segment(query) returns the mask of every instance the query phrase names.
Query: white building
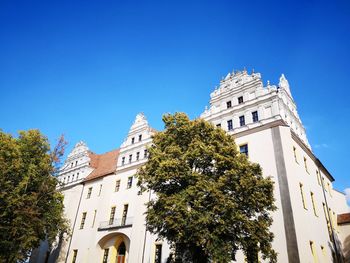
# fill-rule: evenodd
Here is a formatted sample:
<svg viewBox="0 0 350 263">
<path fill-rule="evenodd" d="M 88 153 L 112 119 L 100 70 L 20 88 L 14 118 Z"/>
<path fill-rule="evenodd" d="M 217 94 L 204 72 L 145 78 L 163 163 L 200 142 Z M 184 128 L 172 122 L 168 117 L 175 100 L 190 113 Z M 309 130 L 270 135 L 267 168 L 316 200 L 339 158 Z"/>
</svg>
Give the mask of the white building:
<svg viewBox="0 0 350 263">
<path fill-rule="evenodd" d="M 275 198 L 278 209 L 273 214 L 274 221 L 271 228 L 275 236 L 273 246 L 278 254 L 278 262 L 332 262 L 332 255 L 342 249 L 338 242 L 342 239 L 341 227 L 337 227 L 337 215 L 349 212 L 344 195 L 332 188 L 333 177 L 313 153 L 307 139 L 304 127 L 298 115 L 288 82 L 282 73 L 278 86 L 270 85 L 264 86 L 259 73 L 249 74 L 245 71 L 229 74 L 220 82 L 220 87 L 211 93 L 210 106 L 200 116 L 234 135 L 238 146 L 243 154 L 247 154 L 250 160 L 260 164 L 265 176 L 271 176 L 275 183 Z M 131 127 L 127 137 L 119 149 L 99 155 L 92 153 L 84 142 L 78 142 L 69 155 L 60 173 L 59 179 L 62 183 L 62 191 L 64 195 L 65 212 L 72 226 L 72 238 L 58 246 L 58 262 L 122 262 L 137 263 L 166 262 L 169 251 L 168 244 L 145 231 L 145 204 L 152 196 L 148 193 L 140 194 L 134 176 L 138 168 L 148 160 L 146 146 L 151 143 L 151 136 L 154 131 L 149 125 L 143 114 L 139 114 Z M 244 262 L 243 254 L 238 252 L 237 261 Z M 57 257 L 51 256 L 50 262 Z M 37 262 L 41 262 L 38 256 Z"/>
</svg>

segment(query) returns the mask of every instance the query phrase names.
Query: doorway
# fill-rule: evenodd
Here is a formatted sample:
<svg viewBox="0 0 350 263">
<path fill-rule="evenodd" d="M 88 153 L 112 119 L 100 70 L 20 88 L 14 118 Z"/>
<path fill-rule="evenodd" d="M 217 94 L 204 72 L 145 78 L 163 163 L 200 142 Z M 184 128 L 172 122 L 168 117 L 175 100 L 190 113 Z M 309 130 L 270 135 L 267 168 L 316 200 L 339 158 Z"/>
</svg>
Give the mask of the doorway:
<svg viewBox="0 0 350 263">
<path fill-rule="evenodd" d="M 119 263 L 125 263 L 125 257 L 126 251 L 126 247 L 124 242 L 120 242 L 122 243 L 118 246 L 117 253 L 117 258 L 116 262 Z"/>
</svg>

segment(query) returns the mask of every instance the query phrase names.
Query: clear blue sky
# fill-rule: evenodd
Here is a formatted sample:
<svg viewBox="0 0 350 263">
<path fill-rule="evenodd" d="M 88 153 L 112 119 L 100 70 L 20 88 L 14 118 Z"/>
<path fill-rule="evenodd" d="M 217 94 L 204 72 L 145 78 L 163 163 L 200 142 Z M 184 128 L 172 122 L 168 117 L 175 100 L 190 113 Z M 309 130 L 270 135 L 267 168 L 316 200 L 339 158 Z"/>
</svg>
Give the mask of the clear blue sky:
<svg viewBox="0 0 350 263">
<path fill-rule="evenodd" d="M 143 111 L 154 128 L 162 129 L 161 115 L 166 112 L 184 111 L 192 118 L 200 115 L 209 100 L 209 95 L 221 78 L 233 69 L 246 69 L 261 72 L 265 82 L 277 83 L 282 72 L 288 79 L 310 142 L 314 151 L 336 179 L 335 187 L 342 190 L 350 186 L 350 179 L 348 166 L 350 115 L 349 93 L 350 29 L 350 1 L 178 1 L 26 1 L 2 0 L 0 6 L 0 126 L 4 131 L 13 133 L 31 128 L 39 128 L 53 142 L 63 132 L 70 143 L 68 150 L 79 140 L 85 140 L 92 150 L 99 153 L 119 147 L 137 113 Z"/>
</svg>

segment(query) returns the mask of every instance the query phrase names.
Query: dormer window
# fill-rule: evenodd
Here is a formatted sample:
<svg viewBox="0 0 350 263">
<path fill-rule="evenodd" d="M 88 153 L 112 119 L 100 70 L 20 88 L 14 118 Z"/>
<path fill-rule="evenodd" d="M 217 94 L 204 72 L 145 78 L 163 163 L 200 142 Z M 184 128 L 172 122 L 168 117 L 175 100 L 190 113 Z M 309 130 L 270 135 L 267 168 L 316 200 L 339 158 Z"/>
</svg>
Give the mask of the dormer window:
<svg viewBox="0 0 350 263">
<path fill-rule="evenodd" d="M 71 164 L 71 167 L 73 167 L 73 161 Z"/>
<path fill-rule="evenodd" d="M 125 157 L 122 157 L 122 165 L 126 164 L 125 163 Z"/>
<path fill-rule="evenodd" d="M 232 107 L 232 105 L 231 101 L 227 101 L 226 103 L 227 109 Z"/>
<path fill-rule="evenodd" d="M 133 162 L 132 161 L 132 154 L 130 154 L 129 157 L 129 163 Z"/>
<path fill-rule="evenodd" d="M 243 102 L 243 96 L 239 96 L 241 97 L 238 97 L 238 104 L 242 104 Z"/>
<path fill-rule="evenodd" d="M 139 143 L 142 139 L 142 134 L 140 134 L 138 138 Z"/>
<path fill-rule="evenodd" d="M 77 166 L 78 162 L 79 161 L 76 161 L 75 166 Z"/>
<path fill-rule="evenodd" d="M 131 143 L 134 144 L 135 140 L 134 136 L 133 138 L 132 136 Z"/>
</svg>

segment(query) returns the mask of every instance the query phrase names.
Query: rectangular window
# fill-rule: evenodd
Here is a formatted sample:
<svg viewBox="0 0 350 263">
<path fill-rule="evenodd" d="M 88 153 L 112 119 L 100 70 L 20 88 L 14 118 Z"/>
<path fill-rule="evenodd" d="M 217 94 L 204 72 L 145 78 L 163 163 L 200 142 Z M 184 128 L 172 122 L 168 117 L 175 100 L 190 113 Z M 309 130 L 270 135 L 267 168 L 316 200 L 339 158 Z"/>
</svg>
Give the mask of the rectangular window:
<svg viewBox="0 0 350 263">
<path fill-rule="evenodd" d="M 258 122 L 259 120 L 258 116 L 258 112 L 257 111 L 253 111 L 255 112 L 252 112 L 252 118 L 253 122 Z"/>
<path fill-rule="evenodd" d="M 132 186 L 133 176 L 129 176 L 131 177 L 128 177 L 127 185 L 127 189 L 131 188 Z"/>
<path fill-rule="evenodd" d="M 298 163 L 296 149 L 297 148 L 293 146 L 293 151 L 295 162 Z"/>
<path fill-rule="evenodd" d="M 91 196 L 92 191 L 92 187 L 88 188 L 88 190 L 87 197 L 85 198 L 89 199 Z"/>
<path fill-rule="evenodd" d="M 304 209 L 308 210 L 307 209 L 307 206 L 306 205 L 304 193 L 303 188 L 303 184 L 301 183 L 299 183 L 301 196 L 302 200 L 302 202 Z"/>
<path fill-rule="evenodd" d="M 232 105 L 231 101 L 227 101 L 226 104 L 227 108 L 231 108 L 232 106 Z"/>
<path fill-rule="evenodd" d="M 132 154 L 130 154 L 129 157 L 129 163 L 133 162 L 132 161 Z"/>
<path fill-rule="evenodd" d="M 78 251 L 79 250 L 75 249 L 73 251 L 72 263 L 75 263 L 76 261 Z"/>
<path fill-rule="evenodd" d="M 331 186 L 329 182 L 327 182 L 327 187 L 330 195 L 332 198 L 332 195 Z"/>
<path fill-rule="evenodd" d="M 142 139 L 142 134 L 140 134 L 138 138 L 139 143 Z"/>
<path fill-rule="evenodd" d="M 109 225 L 112 225 L 114 222 L 115 212 L 116 208 L 114 205 L 111 209 L 109 221 Z"/>
<path fill-rule="evenodd" d="M 233 130 L 233 124 L 232 120 L 228 120 L 227 122 L 228 128 L 229 131 Z"/>
<path fill-rule="evenodd" d="M 240 126 L 244 126 L 245 124 L 245 117 L 244 116 L 240 116 L 239 118 Z"/>
<path fill-rule="evenodd" d="M 115 186 L 115 192 L 118 192 L 120 188 L 120 180 L 117 180 Z"/>
<path fill-rule="evenodd" d="M 221 124 L 219 123 L 220 124 L 216 124 L 217 129 L 218 128 L 221 128 Z"/>
<path fill-rule="evenodd" d="M 145 149 L 144 152 L 144 158 L 146 158 L 148 153 L 147 149 Z"/>
<path fill-rule="evenodd" d="M 238 104 L 242 104 L 243 102 L 243 96 L 239 96 L 241 97 L 238 97 Z"/>
<path fill-rule="evenodd" d="M 155 249 L 155 258 L 154 262 L 157 263 L 161 263 L 162 251 L 162 244 L 156 244 Z"/>
<path fill-rule="evenodd" d="M 312 192 L 310 192 L 311 199 L 312 203 L 313 209 L 315 216 L 319 216 L 317 214 L 317 211 L 314 198 L 314 193 Z"/>
<path fill-rule="evenodd" d="M 102 184 L 100 184 L 98 196 L 100 196 L 102 191 Z"/>
<path fill-rule="evenodd" d="M 96 218 L 97 210 L 94 210 L 93 221 L 92 222 L 92 226 L 91 226 L 93 229 L 95 222 Z"/>
<path fill-rule="evenodd" d="M 123 227 L 126 223 L 128 208 L 128 204 L 125 204 L 123 210 L 122 218 L 121 223 L 121 224 Z"/>
<path fill-rule="evenodd" d="M 246 144 L 242 145 L 240 145 L 240 153 L 243 154 L 245 154 L 248 158 L 248 145 Z"/>
<path fill-rule="evenodd" d="M 135 140 L 134 136 L 133 138 L 132 136 L 131 143 L 134 144 Z"/>
<path fill-rule="evenodd" d="M 136 155 L 136 160 L 138 161 L 140 156 L 140 152 L 137 152 Z"/>
<path fill-rule="evenodd" d="M 313 259 L 315 263 L 319 262 L 318 261 L 317 255 L 314 242 L 312 241 L 310 241 L 310 247 Z"/>
<path fill-rule="evenodd" d="M 316 174 L 317 180 L 319 185 L 321 185 L 320 175 L 318 170 L 316 170 Z"/>
<path fill-rule="evenodd" d="M 125 163 L 125 157 L 122 157 L 122 165 L 126 164 Z"/>
<path fill-rule="evenodd" d="M 104 249 L 103 262 L 101 263 L 107 263 L 108 262 L 108 258 L 109 250 L 108 248 L 106 249 Z"/>
<path fill-rule="evenodd" d="M 304 159 L 304 164 L 306 172 L 309 173 L 308 169 L 307 160 L 305 156 Z"/>
<path fill-rule="evenodd" d="M 87 212 L 83 212 L 80 226 L 80 229 L 83 229 L 84 227 L 87 214 Z"/>
</svg>

